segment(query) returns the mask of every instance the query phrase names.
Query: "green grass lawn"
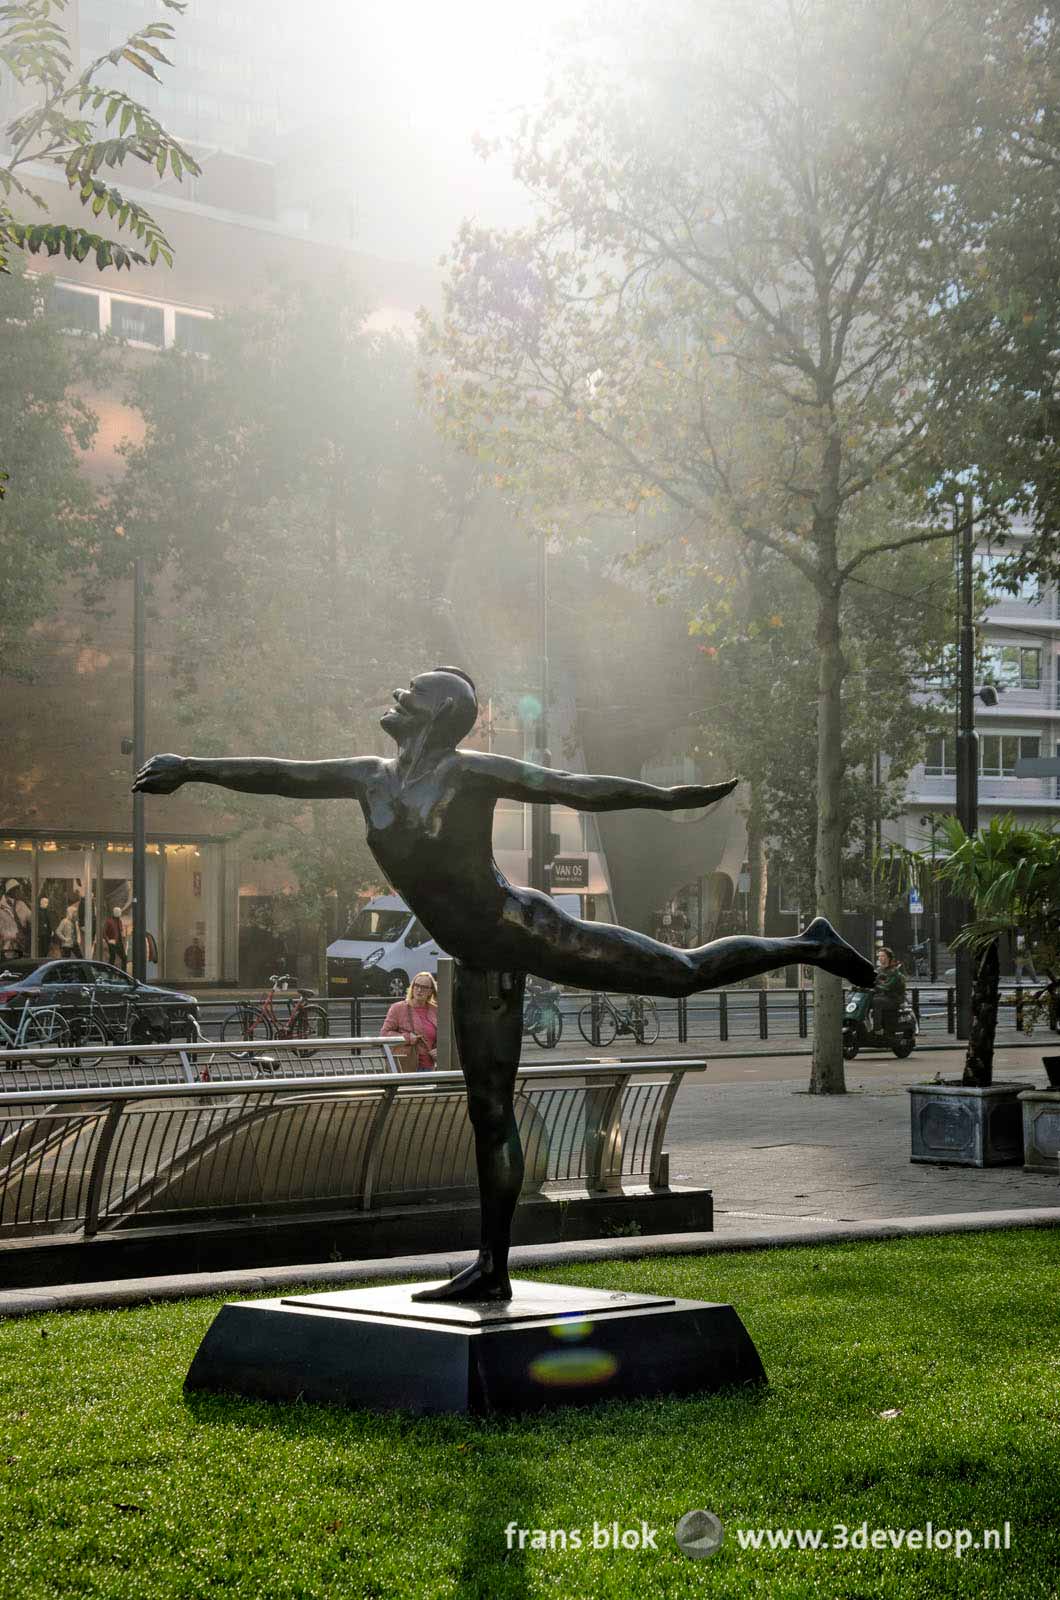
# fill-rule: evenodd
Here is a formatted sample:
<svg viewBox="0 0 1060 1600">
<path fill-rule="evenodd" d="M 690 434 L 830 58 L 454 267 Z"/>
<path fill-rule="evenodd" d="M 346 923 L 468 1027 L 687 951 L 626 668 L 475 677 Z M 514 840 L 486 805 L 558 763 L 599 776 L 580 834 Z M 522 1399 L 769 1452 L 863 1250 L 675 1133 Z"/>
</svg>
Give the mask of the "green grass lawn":
<svg viewBox="0 0 1060 1600">
<path fill-rule="evenodd" d="M 613 1403 L 500 1422 L 408 1418 L 305 1405 L 277 1405 L 182 1394 L 183 1377 L 218 1301 L 18 1319 L 0 1326 L 0 1595 L 6 1600 L 51 1596 L 440 1597 L 755 1595 L 845 1597 L 955 1595 L 1056 1596 L 1060 1589 L 1060 1326 L 1057 1315 L 1060 1232 L 1017 1232 L 557 1268 L 540 1275 L 554 1280 L 736 1303 L 770 1376 L 769 1388 L 682 1400 Z M 1010 1549 L 994 1552 L 741 1550 L 736 1528 L 919 1529 L 1010 1528 Z M 506 1550 L 505 1527 L 578 1530 L 591 1546 L 593 1523 L 658 1529 L 658 1551 Z M 693 1507 L 713 1510 L 727 1527 L 723 1547 L 707 1561 L 689 1561 L 673 1543 L 673 1523 Z"/>
</svg>

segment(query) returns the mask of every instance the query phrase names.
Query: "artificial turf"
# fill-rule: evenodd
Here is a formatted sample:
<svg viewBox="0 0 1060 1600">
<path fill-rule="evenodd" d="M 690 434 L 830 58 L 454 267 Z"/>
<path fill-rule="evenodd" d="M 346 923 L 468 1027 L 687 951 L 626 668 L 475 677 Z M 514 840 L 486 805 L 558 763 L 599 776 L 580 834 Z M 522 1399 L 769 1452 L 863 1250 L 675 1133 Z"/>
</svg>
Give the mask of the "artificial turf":
<svg viewBox="0 0 1060 1600">
<path fill-rule="evenodd" d="M 768 1387 L 691 1399 L 612 1403 L 498 1421 L 430 1419 L 182 1394 L 182 1378 L 219 1302 L 198 1300 L 133 1309 L 38 1316 L 0 1326 L 0 1595 L 9 1600 L 61 1595 L 299 1597 L 645 1597 L 701 1594 L 788 1597 L 1056 1596 L 1060 1589 L 1060 1322 L 1057 1317 L 1060 1233 L 1041 1230 L 583 1265 L 534 1274 L 554 1280 L 736 1303 L 770 1374 Z M 921 1529 L 1010 1528 L 1007 1551 L 741 1550 L 736 1529 Z M 674 1522 L 693 1507 L 714 1511 L 727 1529 L 720 1551 L 702 1562 L 681 1555 L 673 1539 Z M 506 1526 L 582 1532 L 582 1549 L 506 1549 Z M 594 1525 L 656 1529 L 658 1551 L 591 1549 Z"/>
</svg>

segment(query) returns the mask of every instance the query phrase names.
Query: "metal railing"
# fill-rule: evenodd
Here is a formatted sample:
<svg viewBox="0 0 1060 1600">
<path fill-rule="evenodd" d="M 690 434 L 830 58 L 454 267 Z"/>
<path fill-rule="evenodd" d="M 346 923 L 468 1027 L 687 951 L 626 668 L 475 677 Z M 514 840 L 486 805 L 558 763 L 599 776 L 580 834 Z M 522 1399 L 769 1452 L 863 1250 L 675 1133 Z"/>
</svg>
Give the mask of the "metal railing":
<svg viewBox="0 0 1060 1600">
<path fill-rule="evenodd" d="M 762 989 L 733 988 L 702 992 L 683 1000 L 656 998 L 653 1003 L 661 1026 L 655 1052 L 664 1055 L 678 1045 L 719 1054 L 735 1054 L 770 1041 L 791 1044 L 813 1038 L 813 995 L 809 987 Z M 921 1043 L 941 1043 L 955 1034 L 954 990 L 943 969 L 939 982 L 907 979 L 909 1000 L 919 1018 Z M 582 1037 L 577 1026 L 578 1014 L 592 998 L 588 991 L 563 991 L 558 1002 L 562 1018 L 562 1035 L 555 1050 L 539 1048 L 528 1034 L 523 1040 L 523 1062 L 576 1059 L 587 1051 L 604 1047 Z M 390 1002 L 378 997 L 322 998 L 335 1027 L 357 1037 L 379 1029 Z M 1025 1005 L 1035 986 L 1006 983 L 1001 986 L 1002 1015 L 999 1036 L 1017 1042 L 1023 1035 Z M 203 1031 L 212 1031 L 211 1011 L 231 1012 L 232 1002 L 209 1002 L 201 1005 Z M 632 1035 L 620 1034 L 605 1048 L 619 1055 L 640 1049 Z M 279 1041 L 261 1045 L 262 1053 L 280 1050 Z M 940 951 L 941 968 L 953 958 Z M 1040 1020 L 1035 1031 L 1040 1034 L 1046 1026 Z M 617 1003 L 624 997 L 611 995 Z"/>
<path fill-rule="evenodd" d="M 142 1226 L 177 1226 L 280 1215 L 367 1211 L 377 1207 L 473 1198 L 476 1193 L 474 1146 L 461 1073 L 437 1072 L 400 1075 L 388 1072 L 332 1078 L 294 1077 L 266 1085 L 259 1080 L 0 1093 L 0 1238 L 62 1234 L 84 1237 Z M 665 1188 L 667 1171 L 663 1142 L 674 1097 L 686 1072 L 706 1070 L 702 1060 L 530 1067 L 517 1076 L 515 1106 L 527 1164 L 523 1198 L 540 1192 L 545 1184 L 583 1187 L 594 1193 L 620 1190 L 626 1181 Z"/>
<path fill-rule="evenodd" d="M 44 1045 L 18 1051 L 0 1051 L 0 1091 L 83 1089 L 259 1079 L 271 1080 L 281 1077 L 332 1078 L 358 1074 L 396 1073 L 398 1069 L 393 1053 L 394 1038 L 360 1036 L 290 1041 L 177 1041 L 164 1045 L 76 1045 L 59 1049 Z"/>
</svg>

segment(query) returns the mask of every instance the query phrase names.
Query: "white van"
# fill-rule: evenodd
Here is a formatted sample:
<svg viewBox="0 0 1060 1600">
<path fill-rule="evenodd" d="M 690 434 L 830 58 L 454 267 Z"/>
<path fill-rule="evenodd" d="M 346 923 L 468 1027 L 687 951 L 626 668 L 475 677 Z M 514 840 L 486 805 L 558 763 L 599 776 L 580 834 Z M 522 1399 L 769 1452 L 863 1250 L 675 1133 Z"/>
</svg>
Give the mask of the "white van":
<svg viewBox="0 0 1060 1600">
<path fill-rule="evenodd" d="M 327 992 L 335 998 L 366 995 L 382 995 L 392 998 L 404 998 L 412 975 L 423 970 L 436 976 L 438 957 L 445 954 L 399 895 L 387 895 L 374 898 L 353 916 L 343 936 L 327 947 Z M 580 917 L 580 895 L 567 893 L 554 896 L 557 905 L 574 917 Z"/>
<path fill-rule="evenodd" d="M 412 975 L 422 970 L 436 975 L 439 954 L 445 954 L 398 895 L 384 895 L 372 899 L 353 916 L 342 938 L 333 942 L 327 949 L 327 987 L 330 996 L 381 995 L 393 998 L 404 998 Z"/>
</svg>

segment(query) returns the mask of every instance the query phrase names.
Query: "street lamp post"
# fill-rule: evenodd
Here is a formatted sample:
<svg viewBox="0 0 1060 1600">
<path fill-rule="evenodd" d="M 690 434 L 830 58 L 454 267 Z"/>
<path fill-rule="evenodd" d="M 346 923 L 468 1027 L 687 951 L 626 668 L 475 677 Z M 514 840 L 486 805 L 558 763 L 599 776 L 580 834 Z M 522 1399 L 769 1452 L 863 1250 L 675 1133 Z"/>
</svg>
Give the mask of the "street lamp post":
<svg viewBox="0 0 1060 1600">
<path fill-rule="evenodd" d="M 145 800 L 143 793 L 137 791 L 133 796 L 133 888 L 132 961 L 132 976 L 142 983 L 147 979 L 146 907 L 146 855 Z M 145 718 L 145 585 L 143 558 L 137 558 L 135 564 L 134 591 L 133 714 L 133 771 L 138 771 L 146 759 Z"/>
<path fill-rule="evenodd" d="M 548 562 L 547 534 L 541 532 L 538 542 L 537 584 L 540 675 L 540 707 L 535 732 L 535 761 L 544 766 L 551 766 L 551 753 L 548 747 L 548 708 L 550 689 L 549 651 Z M 546 894 L 550 892 L 551 807 L 545 804 L 531 805 L 530 885 Z"/>
<path fill-rule="evenodd" d="M 936 855 L 936 839 L 939 816 L 933 812 L 919 817 L 920 827 L 928 826 L 930 830 L 930 848 L 931 870 L 930 886 L 931 906 L 928 923 L 929 957 L 929 978 L 932 983 L 937 982 L 938 972 L 939 917 L 938 904 L 938 887 L 935 877 Z"/>
<path fill-rule="evenodd" d="M 954 521 L 958 546 L 959 568 L 958 692 L 956 754 L 956 815 L 966 834 L 972 837 L 978 830 L 979 743 L 974 723 L 974 704 L 977 697 L 986 706 L 998 704 L 998 689 L 988 684 L 977 688 L 975 684 L 975 663 L 973 498 L 969 491 L 963 497 L 963 515 L 955 502 Z M 956 1037 L 965 1041 L 969 1037 L 971 1018 L 972 980 L 971 956 L 965 949 L 956 951 Z M 969 922 L 974 914 L 974 906 L 966 898 L 958 907 L 961 922 Z"/>
</svg>

